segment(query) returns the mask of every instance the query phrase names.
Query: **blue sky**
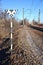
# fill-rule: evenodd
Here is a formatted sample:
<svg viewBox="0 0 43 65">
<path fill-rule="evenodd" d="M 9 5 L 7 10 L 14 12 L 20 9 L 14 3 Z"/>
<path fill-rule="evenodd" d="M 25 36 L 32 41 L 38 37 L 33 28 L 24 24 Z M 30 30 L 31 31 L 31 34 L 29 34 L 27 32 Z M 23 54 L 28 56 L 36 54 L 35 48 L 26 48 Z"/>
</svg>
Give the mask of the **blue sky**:
<svg viewBox="0 0 43 65">
<path fill-rule="evenodd" d="M 38 14 L 39 8 L 41 13 L 40 16 L 41 23 L 43 23 L 43 0 L 2 0 L 1 5 L 1 6 L 3 10 L 6 9 L 18 9 L 18 11 L 16 15 L 14 16 L 18 19 L 23 19 L 23 7 L 24 9 L 24 18 L 26 18 L 30 20 L 31 21 L 33 19 L 38 20 Z"/>
</svg>

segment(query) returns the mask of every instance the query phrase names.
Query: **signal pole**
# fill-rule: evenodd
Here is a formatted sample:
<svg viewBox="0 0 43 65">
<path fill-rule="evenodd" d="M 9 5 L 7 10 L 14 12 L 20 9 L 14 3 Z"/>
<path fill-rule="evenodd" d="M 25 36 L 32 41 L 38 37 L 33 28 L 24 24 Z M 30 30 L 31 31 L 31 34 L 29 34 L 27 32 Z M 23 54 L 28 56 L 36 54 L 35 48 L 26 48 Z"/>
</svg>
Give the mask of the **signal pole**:
<svg viewBox="0 0 43 65">
<path fill-rule="evenodd" d="M 40 23 L 40 10 L 39 8 L 38 19 L 38 23 Z"/>
</svg>

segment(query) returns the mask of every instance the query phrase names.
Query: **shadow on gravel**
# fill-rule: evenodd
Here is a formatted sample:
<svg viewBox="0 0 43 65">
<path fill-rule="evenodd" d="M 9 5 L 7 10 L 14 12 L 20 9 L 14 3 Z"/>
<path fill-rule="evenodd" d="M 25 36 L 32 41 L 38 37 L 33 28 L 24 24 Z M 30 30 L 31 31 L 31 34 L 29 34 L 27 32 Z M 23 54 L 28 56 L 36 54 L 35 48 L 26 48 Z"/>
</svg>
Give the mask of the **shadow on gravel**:
<svg viewBox="0 0 43 65">
<path fill-rule="evenodd" d="M 8 42 L 9 45 L 9 40 L 11 39 L 7 38 L 5 39 L 4 40 L 0 46 L 1 50 L 0 51 L 0 65 L 9 65 L 10 61 L 10 55 L 11 55 L 9 50 L 10 48 L 10 46 L 6 46 Z M 3 49 L 3 47 L 4 47 L 4 48 Z"/>
</svg>

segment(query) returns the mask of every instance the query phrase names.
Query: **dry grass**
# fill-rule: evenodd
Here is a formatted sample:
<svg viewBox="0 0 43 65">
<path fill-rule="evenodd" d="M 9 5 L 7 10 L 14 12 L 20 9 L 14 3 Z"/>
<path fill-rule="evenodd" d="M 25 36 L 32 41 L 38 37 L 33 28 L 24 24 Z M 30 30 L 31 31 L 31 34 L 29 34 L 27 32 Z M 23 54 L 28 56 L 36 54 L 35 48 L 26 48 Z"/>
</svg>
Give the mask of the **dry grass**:
<svg viewBox="0 0 43 65">
<path fill-rule="evenodd" d="M 0 34 L 3 39 L 6 35 L 7 37 L 10 32 L 10 21 L 12 20 L 8 19 L 10 20 L 5 19 L 7 20 L 2 19 L 2 21 L 0 18 Z M 13 25 L 13 32 L 18 29 L 19 25 L 19 23 L 14 19 L 13 21 L 12 19 Z"/>
</svg>

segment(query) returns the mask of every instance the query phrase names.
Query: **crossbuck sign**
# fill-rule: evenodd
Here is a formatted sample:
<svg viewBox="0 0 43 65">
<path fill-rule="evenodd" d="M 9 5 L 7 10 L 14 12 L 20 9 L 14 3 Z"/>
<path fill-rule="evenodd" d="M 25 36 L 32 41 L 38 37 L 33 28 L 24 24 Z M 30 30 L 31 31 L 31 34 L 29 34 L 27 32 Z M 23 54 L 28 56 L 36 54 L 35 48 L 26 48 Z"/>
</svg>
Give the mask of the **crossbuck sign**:
<svg viewBox="0 0 43 65">
<path fill-rule="evenodd" d="M 7 10 L 7 12 L 10 16 L 14 16 L 12 15 L 16 14 L 16 10 Z"/>
<path fill-rule="evenodd" d="M 11 28 L 11 53 L 12 55 L 13 44 L 13 40 L 12 42 L 13 37 L 13 33 L 12 30 L 13 26 L 12 21 L 12 17 L 15 13 L 16 15 L 16 10 L 7 10 L 7 12 L 11 17 L 11 26 L 10 24 Z"/>
</svg>

